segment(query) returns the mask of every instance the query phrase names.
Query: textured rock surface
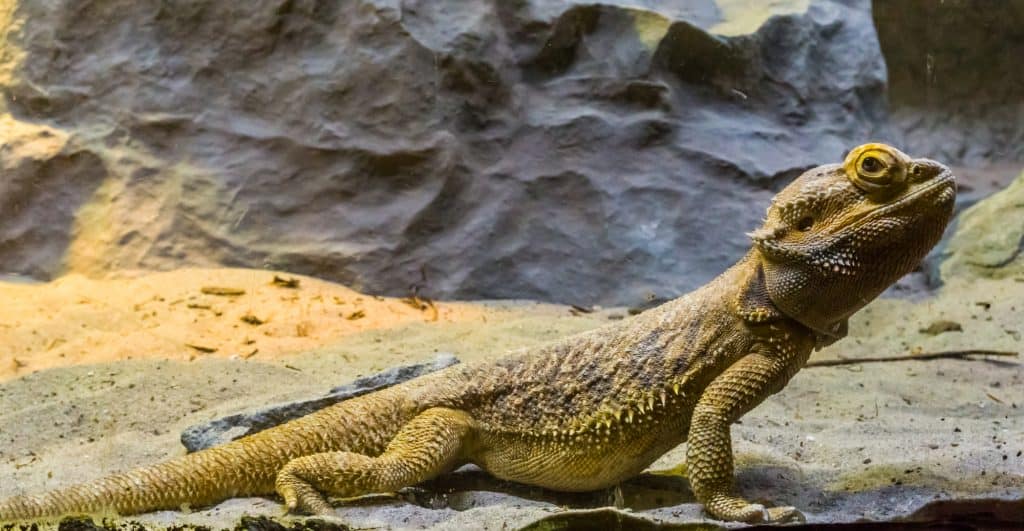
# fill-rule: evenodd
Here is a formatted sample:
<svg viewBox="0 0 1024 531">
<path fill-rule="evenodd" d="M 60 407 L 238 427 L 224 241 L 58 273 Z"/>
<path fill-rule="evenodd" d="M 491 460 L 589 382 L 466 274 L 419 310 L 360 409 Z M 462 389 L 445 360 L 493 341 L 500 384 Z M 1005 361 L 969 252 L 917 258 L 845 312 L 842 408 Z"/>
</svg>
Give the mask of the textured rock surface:
<svg viewBox="0 0 1024 531">
<path fill-rule="evenodd" d="M 893 122 L 903 145 L 911 152 L 927 153 L 934 158 L 970 167 L 1010 164 L 1013 170 L 999 173 L 1002 178 L 1013 179 L 1024 162 L 1024 72 L 1021 68 L 1021 58 L 1024 54 L 1024 3 L 1018 1 L 993 3 L 985 0 L 905 0 L 897 2 L 875 0 L 873 13 L 888 69 Z"/>
<path fill-rule="evenodd" d="M 1012 278 L 1024 282 L 1024 174 L 1021 174 L 1010 186 L 966 210 L 958 219 L 957 226 L 944 251 L 950 257 L 941 264 L 941 276 L 946 280 L 958 277 L 971 277 Z"/>
<path fill-rule="evenodd" d="M 0 270 L 46 277 L 67 269 L 95 275 L 120 269 L 218 265 L 268 267 L 340 281 L 360 290 L 403 295 L 416 284 L 426 296 L 453 298 L 527 298 L 592 303 L 636 303 L 649 293 L 668 297 L 701 284 L 738 256 L 747 245 L 742 233 L 757 224 L 763 202 L 792 175 L 821 162 L 837 160 L 849 146 L 885 134 L 885 69 L 867 1 L 782 1 L 756 10 L 738 1 L 611 3 L 391 1 L 329 3 L 277 0 L 242 2 L 158 2 L 58 0 L 7 4 L 0 12 L 6 47 L 0 66 L 5 129 L 31 136 L 52 129 L 53 149 L 33 156 L 5 148 L 0 163 L 20 177 L 0 185 Z"/>
</svg>

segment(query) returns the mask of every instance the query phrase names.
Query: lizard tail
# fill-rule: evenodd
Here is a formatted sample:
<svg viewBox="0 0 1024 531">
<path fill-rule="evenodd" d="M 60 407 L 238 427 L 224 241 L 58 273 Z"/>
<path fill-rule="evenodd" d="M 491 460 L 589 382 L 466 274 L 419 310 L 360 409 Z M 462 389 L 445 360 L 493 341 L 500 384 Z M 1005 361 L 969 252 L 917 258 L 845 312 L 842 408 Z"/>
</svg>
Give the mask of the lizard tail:
<svg viewBox="0 0 1024 531">
<path fill-rule="evenodd" d="M 180 509 L 183 505 L 198 506 L 209 505 L 231 497 L 274 493 L 274 483 L 278 470 L 291 459 L 320 452 L 349 451 L 370 455 L 379 455 L 397 431 L 417 413 L 402 396 L 397 388 L 390 388 L 339 403 L 309 415 L 226 444 L 179 457 L 165 462 L 112 475 L 90 482 L 71 486 L 36 495 L 22 495 L 0 501 L 0 522 L 60 516 L 70 514 L 115 512 L 119 514 L 131 514 L 164 509 Z"/>
</svg>

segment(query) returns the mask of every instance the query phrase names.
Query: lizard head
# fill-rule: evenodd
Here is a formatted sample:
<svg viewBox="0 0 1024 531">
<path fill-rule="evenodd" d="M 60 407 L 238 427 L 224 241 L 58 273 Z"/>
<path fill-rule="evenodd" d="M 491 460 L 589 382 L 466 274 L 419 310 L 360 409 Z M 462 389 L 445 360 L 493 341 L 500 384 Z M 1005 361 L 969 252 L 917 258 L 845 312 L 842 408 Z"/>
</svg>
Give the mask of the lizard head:
<svg viewBox="0 0 1024 531">
<path fill-rule="evenodd" d="M 773 199 L 763 226 L 750 234 L 761 260 L 767 294 L 782 312 L 819 332 L 836 335 L 849 316 L 864 306 L 902 276 L 912 271 L 941 237 L 952 215 L 956 189 L 953 175 L 947 167 L 928 159 L 915 159 L 888 145 L 873 143 L 853 148 L 843 163 L 818 167 L 801 175 Z"/>
</svg>

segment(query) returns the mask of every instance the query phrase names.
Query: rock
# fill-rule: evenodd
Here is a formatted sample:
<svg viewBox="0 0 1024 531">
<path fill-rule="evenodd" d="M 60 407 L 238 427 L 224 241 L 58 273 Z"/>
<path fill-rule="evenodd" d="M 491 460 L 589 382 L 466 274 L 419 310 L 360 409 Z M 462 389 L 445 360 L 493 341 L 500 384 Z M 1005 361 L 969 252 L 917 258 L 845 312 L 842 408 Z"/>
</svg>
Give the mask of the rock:
<svg viewBox="0 0 1024 531">
<path fill-rule="evenodd" d="M 75 213 L 87 207 L 87 203 L 96 195 L 107 171 L 104 161 L 76 143 L 66 131 L 51 126 L 22 122 L 0 114 L 0 130 L 3 134 L 3 146 L 0 150 L 0 167 L 3 173 L 0 188 L 0 272 L 7 276 L 22 274 L 40 278 L 48 278 L 60 272 L 62 258 L 75 232 L 79 230 Z"/>
<path fill-rule="evenodd" d="M 948 320 L 938 320 L 931 323 L 929 326 L 919 329 L 919 332 L 928 335 L 936 335 L 948 332 L 962 332 L 963 330 L 961 324 L 957 322 Z"/>
<path fill-rule="evenodd" d="M 867 0 L 774 2 L 772 8 L 749 9 L 731 2 L 667 2 L 645 8 L 617 1 L 600 4 L 565 2 L 468 3 L 443 0 L 347 4 L 279 0 L 154 4 L 117 0 L 58 0 L 48 3 L 20 1 L 2 18 L 9 51 L 0 62 L 4 120 L 30 128 L 47 126 L 68 143 L 39 160 L 15 150 L 0 151 L 0 163 L 21 172 L 13 184 L 0 186 L 0 205 L 18 205 L 17 222 L 0 225 L 0 264 L 44 279 L 70 270 L 97 276 L 122 269 L 225 265 L 274 268 L 342 282 L 359 290 L 405 296 L 411 289 L 434 298 L 527 298 L 589 305 L 636 304 L 651 295 L 668 298 L 702 284 L 746 252 L 745 232 L 756 226 L 771 194 L 804 169 L 840 158 L 846 149 L 867 139 L 886 140 L 885 68 Z"/>
<path fill-rule="evenodd" d="M 1024 72 L 1020 67 L 1020 58 L 1024 53 L 1024 4 L 1017 2 L 990 3 L 985 0 L 959 0 L 955 2 L 935 2 L 931 0 L 907 0 L 896 2 L 875 0 L 873 9 L 878 35 L 888 68 L 889 90 L 895 133 L 907 151 L 958 165 L 976 168 L 997 165 L 1002 182 L 1015 176 L 1024 160 Z"/>
<path fill-rule="evenodd" d="M 945 258 L 940 267 L 941 277 L 947 281 L 954 277 L 1017 278 L 1024 279 L 1024 173 L 1009 186 L 1009 187 L 974 205 L 959 216 L 955 230 L 943 252 Z"/>
<path fill-rule="evenodd" d="M 324 397 L 264 407 L 248 413 L 240 413 L 189 427 L 181 433 L 181 442 L 190 453 L 213 446 L 226 443 L 244 436 L 252 434 L 311 413 L 342 401 L 401 383 L 422 375 L 448 367 L 460 362 L 455 356 L 445 353 L 439 355 L 431 362 L 395 367 L 370 376 L 360 378 L 348 384 L 334 388 Z"/>
</svg>

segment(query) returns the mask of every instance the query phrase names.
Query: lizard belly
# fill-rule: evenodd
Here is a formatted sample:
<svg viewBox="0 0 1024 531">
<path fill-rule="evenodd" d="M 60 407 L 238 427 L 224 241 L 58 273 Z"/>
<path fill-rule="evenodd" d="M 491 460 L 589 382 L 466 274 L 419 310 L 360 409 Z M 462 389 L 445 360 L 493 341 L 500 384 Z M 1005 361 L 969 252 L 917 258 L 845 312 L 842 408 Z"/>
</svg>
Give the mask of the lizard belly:
<svg viewBox="0 0 1024 531">
<path fill-rule="evenodd" d="M 666 452 L 685 440 L 680 426 L 648 426 L 645 431 L 638 426 L 628 430 L 619 430 L 609 433 L 580 434 L 566 437 L 505 433 L 485 432 L 480 439 L 481 443 L 472 456 L 472 462 L 499 478 L 561 491 L 587 491 L 609 487 L 635 476 Z"/>
</svg>

